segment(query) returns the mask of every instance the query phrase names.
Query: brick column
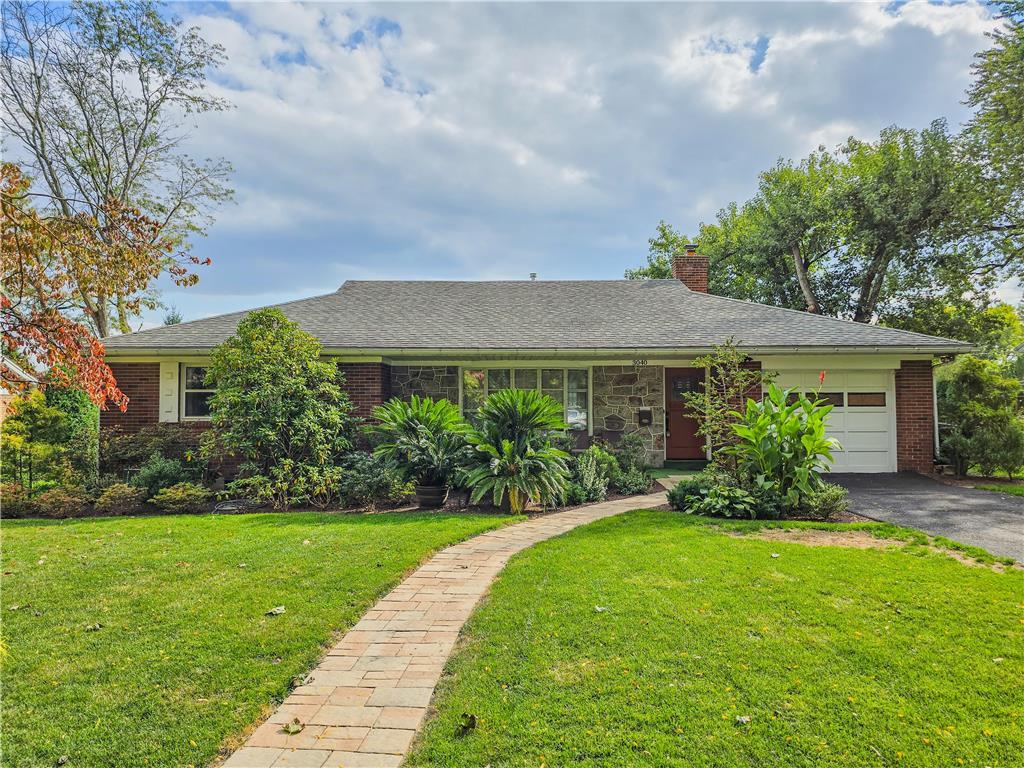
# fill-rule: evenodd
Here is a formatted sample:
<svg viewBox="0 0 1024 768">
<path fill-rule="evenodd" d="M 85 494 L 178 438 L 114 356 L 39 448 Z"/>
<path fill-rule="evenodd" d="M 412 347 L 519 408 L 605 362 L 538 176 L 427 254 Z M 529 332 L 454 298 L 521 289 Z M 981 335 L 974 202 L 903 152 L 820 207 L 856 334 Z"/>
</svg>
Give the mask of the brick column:
<svg viewBox="0 0 1024 768">
<path fill-rule="evenodd" d="M 902 471 L 913 471 L 926 474 L 934 471 L 934 441 L 933 366 L 930 360 L 904 360 L 895 374 L 895 393 L 897 457 L 897 470 Z"/>
<path fill-rule="evenodd" d="M 128 396 L 129 402 L 126 411 L 122 413 L 118 408 L 110 406 L 99 414 L 101 428 L 118 427 L 126 432 L 136 432 L 143 427 L 152 426 L 159 422 L 159 397 L 160 363 L 124 363 L 110 362 L 109 365 L 116 379 L 118 387 Z"/>
<path fill-rule="evenodd" d="M 355 415 L 364 418 L 370 417 L 373 408 L 385 402 L 390 396 L 390 366 L 382 363 L 343 363 L 338 364 L 346 379 L 345 388 L 355 408 Z"/>
</svg>

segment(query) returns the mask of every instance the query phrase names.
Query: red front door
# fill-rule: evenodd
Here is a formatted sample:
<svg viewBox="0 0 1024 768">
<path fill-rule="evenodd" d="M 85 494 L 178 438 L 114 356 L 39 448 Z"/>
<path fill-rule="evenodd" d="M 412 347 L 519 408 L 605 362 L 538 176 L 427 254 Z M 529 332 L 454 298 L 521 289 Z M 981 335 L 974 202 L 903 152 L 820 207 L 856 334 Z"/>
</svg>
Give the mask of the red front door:
<svg viewBox="0 0 1024 768">
<path fill-rule="evenodd" d="M 690 391 L 700 391 L 705 377 L 705 370 L 701 368 L 665 368 L 666 448 L 666 458 L 671 460 L 706 459 L 705 439 L 697 433 L 698 423 L 682 400 L 682 393 Z"/>
</svg>

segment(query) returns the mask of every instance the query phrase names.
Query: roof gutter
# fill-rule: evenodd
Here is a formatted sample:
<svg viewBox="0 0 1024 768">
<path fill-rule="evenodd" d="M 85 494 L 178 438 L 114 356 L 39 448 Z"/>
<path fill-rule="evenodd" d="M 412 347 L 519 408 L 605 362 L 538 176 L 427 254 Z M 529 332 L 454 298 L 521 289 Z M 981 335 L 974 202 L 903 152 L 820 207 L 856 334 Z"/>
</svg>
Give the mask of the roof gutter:
<svg viewBox="0 0 1024 768">
<path fill-rule="evenodd" d="M 529 359 L 547 355 L 587 358 L 602 355 L 642 359 L 655 359 L 708 354 L 715 349 L 710 346 L 700 347 L 651 347 L 516 348 L 462 347 L 458 348 L 392 347 L 323 347 L 323 354 L 334 356 L 431 357 L 499 357 L 503 359 Z M 750 355 L 769 354 L 926 354 L 939 355 L 968 353 L 978 350 L 974 344 L 954 345 L 838 346 L 801 346 L 795 345 L 759 346 L 739 346 L 743 351 Z M 105 352 L 108 358 L 139 356 L 179 357 L 209 355 L 213 347 L 109 347 Z"/>
</svg>

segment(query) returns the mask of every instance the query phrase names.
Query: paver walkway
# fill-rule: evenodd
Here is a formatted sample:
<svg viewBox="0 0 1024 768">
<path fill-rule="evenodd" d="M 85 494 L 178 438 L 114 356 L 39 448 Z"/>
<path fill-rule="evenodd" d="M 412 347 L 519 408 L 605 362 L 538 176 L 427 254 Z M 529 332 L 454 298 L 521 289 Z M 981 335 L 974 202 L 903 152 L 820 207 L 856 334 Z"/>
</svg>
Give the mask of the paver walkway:
<svg viewBox="0 0 1024 768">
<path fill-rule="evenodd" d="M 529 546 L 594 521 L 630 510 L 662 505 L 667 499 L 663 492 L 546 515 L 480 535 L 439 552 L 380 601 L 335 645 L 301 687 L 297 687 L 268 721 L 258 727 L 243 746 L 224 763 L 224 768 L 388 768 L 399 766 L 425 716 L 432 694 L 464 623 L 510 557 Z M 288 734 L 281 727 L 297 719 L 303 727 L 298 733 Z"/>
</svg>

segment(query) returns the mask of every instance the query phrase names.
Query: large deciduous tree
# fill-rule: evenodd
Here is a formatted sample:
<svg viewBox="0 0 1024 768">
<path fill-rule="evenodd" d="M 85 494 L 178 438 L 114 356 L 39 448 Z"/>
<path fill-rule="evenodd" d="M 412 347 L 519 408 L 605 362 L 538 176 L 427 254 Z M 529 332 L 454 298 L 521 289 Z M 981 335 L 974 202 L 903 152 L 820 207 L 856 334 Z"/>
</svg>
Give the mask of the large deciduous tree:
<svg viewBox="0 0 1024 768">
<path fill-rule="evenodd" d="M 1024 252 L 1024 0 L 1002 0 L 993 4 L 1002 23 L 989 36 L 993 42 L 992 47 L 977 54 L 974 66 L 975 80 L 968 92 L 968 103 L 976 110 L 964 133 L 973 156 L 989 181 L 986 197 L 981 200 L 984 218 L 1006 259 L 1020 261 Z"/>
<path fill-rule="evenodd" d="M 998 281 L 1024 273 L 1024 264 L 1006 253 L 1007 236 L 992 221 L 993 180 L 973 159 L 961 137 L 952 136 L 942 120 L 920 131 L 889 127 L 872 143 L 851 138 L 834 153 L 821 148 L 797 164 L 783 160 L 760 175 L 757 193 L 743 205 L 732 203 L 720 211 L 715 222 L 701 226 L 699 243 L 710 260 L 710 289 L 717 294 L 868 322 L 885 315 L 892 325 L 918 311 L 914 308 L 942 297 L 984 296 Z M 648 277 L 643 269 L 626 273 L 631 277 Z M 672 228 L 662 222 L 659 233 Z"/>
<path fill-rule="evenodd" d="M 35 368 L 48 370 L 48 384 L 82 389 L 97 405 L 103 406 L 109 401 L 123 408 L 128 402 L 103 359 L 104 348 L 87 325 L 75 319 L 81 285 L 132 286 L 135 274 L 155 276 L 159 272 L 173 246 L 166 235 L 161 234 L 159 223 L 112 199 L 103 207 L 101 220 L 84 211 L 67 218 L 55 212 L 46 216 L 33 206 L 28 182 L 16 165 L 6 163 L 0 166 L 0 247 L 3 253 L 0 298 L 0 324 L 3 354 L 27 361 Z M 4 371 L 4 386 L 17 391 L 26 385 Z"/>
<path fill-rule="evenodd" d="M 189 237 L 205 230 L 214 206 L 231 196 L 225 182 L 230 169 L 225 160 L 195 161 L 181 148 L 188 135 L 185 124 L 197 114 L 225 108 L 227 104 L 206 89 L 207 72 L 223 62 L 223 48 L 205 42 L 196 28 L 187 28 L 153 0 L 129 0 L 113 3 L 80 0 L 70 3 L 4 1 L 0 56 L 0 120 L 35 178 L 37 194 L 47 201 L 45 213 L 93 226 L 93 239 L 115 247 L 118 228 L 112 218 L 122 209 L 136 209 L 155 225 L 154 237 L 173 245 L 158 264 L 142 259 L 74 272 L 74 309 L 101 338 L 116 330 L 126 332 L 142 307 L 160 304 L 151 287 L 154 279 L 166 270 L 178 284 L 189 285 L 197 280 L 193 267 L 201 262 L 189 252 Z"/>
</svg>

